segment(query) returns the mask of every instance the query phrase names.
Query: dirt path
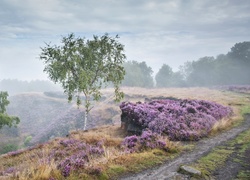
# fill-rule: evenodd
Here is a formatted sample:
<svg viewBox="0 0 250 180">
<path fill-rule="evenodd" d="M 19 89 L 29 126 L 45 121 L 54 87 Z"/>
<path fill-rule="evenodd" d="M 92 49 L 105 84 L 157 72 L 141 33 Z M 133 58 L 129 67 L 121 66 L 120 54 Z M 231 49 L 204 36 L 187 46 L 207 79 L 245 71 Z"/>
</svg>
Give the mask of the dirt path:
<svg viewBox="0 0 250 180">
<path fill-rule="evenodd" d="M 178 157 L 158 167 L 148 170 L 146 170 L 138 174 L 132 175 L 121 179 L 126 180 L 132 180 L 130 179 L 137 180 L 143 180 L 147 179 L 150 180 L 155 179 L 153 180 L 168 179 L 189 179 L 189 177 L 177 173 L 177 171 L 180 165 L 184 164 L 188 164 L 195 161 L 201 157 L 207 154 L 215 147 L 219 145 L 221 145 L 227 141 L 232 139 L 242 132 L 250 128 L 250 115 L 248 115 L 247 117 L 246 115 L 246 119 L 243 124 L 219 135 L 211 138 L 200 140 L 196 145 L 193 151 L 185 153 L 184 153 Z M 227 164 L 227 165 L 226 169 L 224 166 L 224 172 L 228 172 L 232 172 L 231 174 L 229 173 L 228 174 L 229 177 L 224 177 L 223 175 L 223 179 L 231 179 L 235 176 L 235 172 L 231 171 L 237 166 L 237 163 L 231 162 L 231 164 Z M 220 178 L 220 176 L 219 171 L 215 178 Z M 226 174 L 226 173 L 221 172 L 224 173 L 220 175 Z"/>
</svg>

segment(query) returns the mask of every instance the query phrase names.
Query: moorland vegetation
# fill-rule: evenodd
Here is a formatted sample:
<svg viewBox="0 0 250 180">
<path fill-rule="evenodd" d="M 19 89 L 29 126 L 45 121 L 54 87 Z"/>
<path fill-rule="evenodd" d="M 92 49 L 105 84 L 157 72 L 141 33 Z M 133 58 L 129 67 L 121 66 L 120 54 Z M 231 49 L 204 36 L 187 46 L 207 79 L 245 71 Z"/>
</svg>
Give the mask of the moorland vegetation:
<svg viewBox="0 0 250 180">
<path fill-rule="evenodd" d="M 105 126 L 83 132 L 84 131 L 72 131 L 66 138 L 56 138 L 53 140 L 24 149 L 11 152 L 1 156 L 0 166 L 2 178 L 11 179 L 73 179 L 77 178 L 84 179 L 105 179 L 116 178 L 126 173 L 139 172 L 137 171 L 160 164 L 178 155 L 178 153 L 190 148 L 182 144 L 180 140 L 197 140 L 203 136 L 195 136 L 190 132 L 191 137 L 199 137 L 197 138 L 181 138 L 188 134 L 178 134 L 171 137 L 178 137 L 177 140 L 168 136 L 168 130 L 163 128 L 162 132 L 157 129 L 149 129 L 149 118 L 141 135 L 127 136 L 127 133 L 118 125 Z M 123 90 L 127 98 L 125 103 L 121 104 L 121 108 L 132 104 L 135 106 L 140 105 L 150 111 L 149 106 L 157 107 L 158 114 L 155 112 L 156 117 L 161 114 L 160 110 L 164 113 L 164 108 L 174 116 L 183 111 L 191 113 L 188 117 L 191 123 L 193 117 L 195 124 L 198 119 L 194 114 L 201 117 L 205 117 L 206 120 L 212 119 L 214 123 L 210 125 L 207 132 L 197 128 L 198 132 L 202 135 L 202 132 L 207 137 L 229 128 L 243 120 L 243 112 L 248 112 L 249 103 L 246 95 L 244 95 L 224 90 L 215 90 L 204 88 L 165 89 L 151 90 L 132 88 L 124 88 Z M 155 99 L 155 97 L 174 97 L 180 100 L 174 101 L 170 100 L 162 101 L 151 101 L 152 104 L 148 103 L 136 103 L 136 102 L 145 100 L 145 97 Z M 135 110 L 138 114 L 142 115 L 144 111 Z M 191 131 L 196 129 L 190 125 Z M 108 93 L 108 89 L 104 93 Z M 199 99 L 206 99 L 205 101 Z M 153 108 L 152 111 L 157 110 Z M 212 112 L 215 114 L 208 114 Z"/>
</svg>

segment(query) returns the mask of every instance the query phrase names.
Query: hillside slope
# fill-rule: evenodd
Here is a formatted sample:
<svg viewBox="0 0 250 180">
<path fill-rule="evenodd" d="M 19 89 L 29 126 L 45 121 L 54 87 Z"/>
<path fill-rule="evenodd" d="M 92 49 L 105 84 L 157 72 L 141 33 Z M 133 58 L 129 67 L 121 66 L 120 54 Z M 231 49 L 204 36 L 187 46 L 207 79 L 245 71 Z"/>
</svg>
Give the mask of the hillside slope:
<svg viewBox="0 0 250 180">
<path fill-rule="evenodd" d="M 16 130 L 11 129 L 19 136 L 19 140 L 16 136 L 11 139 L 16 139 L 14 143 L 19 142 L 19 147 L 29 135 L 33 137 L 29 144 L 35 144 L 39 142 L 44 142 L 52 138 L 60 136 L 64 136 L 68 134 L 70 130 L 82 129 L 83 125 L 84 109 L 82 106 L 78 109 L 74 102 L 68 103 L 67 98 L 61 94 L 63 93 L 24 93 L 9 97 L 11 103 L 8 107 L 8 113 L 19 117 L 21 121 Z M 225 106 L 236 104 L 238 97 L 232 93 L 215 90 L 211 90 L 204 88 L 181 88 L 177 89 L 171 88 L 155 89 L 133 88 L 123 88 L 125 95 L 124 101 L 136 102 L 154 98 L 171 97 L 193 99 L 204 99 L 217 102 Z M 89 121 L 87 128 L 91 128 L 111 124 L 120 124 L 120 116 L 121 112 L 119 106 L 120 103 L 114 103 L 112 91 L 111 89 L 102 90 L 103 93 L 103 97 L 100 102 L 96 103 L 90 114 Z M 9 132 L 11 132 L 9 128 L 5 128 L 0 131 L 1 138 L 0 142 L 11 142 L 9 138 L 10 137 Z"/>
<path fill-rule="evenodd" d="M 19 141 L 24 141 L 25 137 L 32 136 L 31 144 L 35 144 L 40 142 L 44 142 L 52 138 L 60 136 L 66 136 L 70 130 L 82 129 L 83 125 L 84 109 L 81 105 L 78 109 L 74 102 L 68 103 L 67 97 L 62 96 L 60 92 L 56 93 L 27 93 L 19 94 L 9 97 L 10 105 L 8 106 L 7 113 L 10 115 L 14 115 L 19 117 L 21 121 L 18 125 L 17 129 L 5 127 L 0 131 L 0 135 L 5 138 L 1 138 L 0 143 L 7 142 L 13 137 L 9 136 L 10 134 L 10 130 L 14 132 L 20 138 Z M 89 118 L 89 122 L 87 126 L 87 129 L 106 124 L 113 124 L 115 120 L 111 119 L 118 115 L 119 111 L 118 105 L 116 109 L 113 103 L 110 99 L 106 99 L 105 95 L 100 102 L 98 102 L 91 112 Z"/>
<path fill-rule="evenodd" d="M 152 134 L 146 134 L 154 139 L 149 142 L 151 143 L 161 142 L 159 147 L 151 144 L 145 143 L 141 140 L 147 139 L 144 132 L 140 137 L 131 136 L 124 138 L 126 134 L 119 126 L 120 120 L 120 112 L 118 105 L 112 102 L 112 96 L 109 89 L 103 92 L 105 95 L 101 102 L 97 103 L 91 114 L 92 122 L 99 126 L 103 123 L 111 122 L 119 125 L 104 126 L 86 131 L 71 131 L 67 137 L 56 138 L 45 143 L 37 145 L 27 149 L 16 151 L 0 156 L 0 176 L 7 179 L 21 177 L 23 178 L 32 177 L 32 179 L 51 179 L 52 177 L 58 179 L 77 179 L 104 179 L 117 178 L 126 173 L 135 173 L 147 168 L 155 166 L 167 161 L 177 156 L 180 151 L 192 147 L 193 143 L 189 144 L 189 147 L 182 143 L 177 143 L 169 140 L 166 136 L 162 137 Z M 234 116 L 227 119 L 223 119 L 214 125 L 209 135 L 215 134 L 226 128 L 229 128 L 244 117 L 241 116 L 245 112 L 250 112 L 249 106 L 245 106 L 249 103 L 249 96 L 229 92 L 200 88 L 174 89 L 153 89 L 123 88 L 126 95 L 124 100 L 132 102 L 171 97 L 185 99 L 202 99 L 216 102 L 225 106 L 230 106 L 234 111 Z M 47 132 L 56 132 L 56 127 L 63 127 L 59 123 L 71 122 L 72 117 L 69 115 L 75 111 L 73 110 L 82 111 L 77 109 L 74 104 L 67 104 L 67 101 L 60 98 L 44 97 L 44 94 L 39 94 L 39 97 L 47 98 L 66 103 L 67 109 L 56 116 L 62 115 L 69 118 L 64 121 L 54 118 L 52 122 L 48 121 Z M 137 138 L 141 144 L 137 152 L 129 151 L 124 147 L 124 143 Z M 39 133 L 42 138 L 49 133 L 43 133 L 45 128 L 41 127 Z M 40 100 L 29 104 L 39 104 Z M 72 122 L 75 128 L 77 123 Z M 148 148 L 146 147 L 156 147 L 156 149 Z"/>
</svg>

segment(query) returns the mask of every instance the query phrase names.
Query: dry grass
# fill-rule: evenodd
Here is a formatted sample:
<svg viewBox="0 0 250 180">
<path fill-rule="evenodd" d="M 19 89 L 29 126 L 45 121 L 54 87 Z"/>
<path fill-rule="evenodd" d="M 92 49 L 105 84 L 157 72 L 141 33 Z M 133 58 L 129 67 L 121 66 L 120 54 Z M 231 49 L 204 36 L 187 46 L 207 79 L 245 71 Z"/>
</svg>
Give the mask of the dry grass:
<svg viewBox="0 0 250 180">
<path fill-rule="evenodd" d="M 130 97 L 125 97 L 125 101 L 128 100 L 136 101 L 137 100 L 144 101 L 145 97 L 149 98 L 160 97 L 173 97 L 183 99 L 201 99 L 218 102 L 219 103 L 223 105 L 236 104 L 238 103 L 236 102 L 241 102 L 241 100 L 239 100 L 240 95 L 235 93 L 205 88 L 154 88 L 150 89 L 142 88 L 133 88 L 123 87 L 121 90 L 127 95 Z M 112 92 L 111 89 L 105 89 L 101 91 L 104 94 L 109 94 Z"/>
<path fill-rule="evenodd" d="M 101 130 L 95 129 L 84 132 L 79 132 L 75 131 L 70 133 L 69 137 L 93 144 L 103 139 L 104 155 L 98 158 L 94 157 L 90 157 L 89 161 L 85 168 L 85 169 L 80 170 L 76 173 L 73 172 L 67 179 L 76 179 L 81 177 L 83 179 L 108 179 L 113 178 L 126 172 L 136 172 L 141 170 L 161 163 L 175 153 L 179 151 L 178 143 L 172 142 L 165 138 L 167 145 L 166 147 L 167 151 L 157 149 L 145 151 L 137 153 L 128 154 L 124 152 L 120 145 L 124 134 L 118 126 L 105 126 Z M 4 177 L 6 179 L 18 179 L 22 180 L 27 179 L 48 179 L 52 177 L 56 179 L 65 179 L 57 168 L 58 162 L 53 161 L 48 161 L 48 157 L 50 156 L 50 152 L 54 149 L 58 150 L 62 148 L 59 142 L 66 138 L 58 138 L 51 141 L 44 145 L 38 146 L 33 149 L 14 156 L 6 155 L 0 157 L 0 171 L 5 171 L 9 168 L 15 168 L 17 172 L 8 176 L 0 176 L 0 179 Z M 96 173 L 96 169 L 101 169 L 101 174 Z"/>
<path fill-rule="evenodd" d="M 104 140 L 104 145 L 107 146 L 119 146 L 121 142 L 126 135 L 125 131 L 120 128 L 120 126 L 116 125 L 117 126 L 112 125 L 114 126 L 103 126 L 89 130 L 85 131 L 86 132 L 80 131 L 72 131 L 69 136 L 70 137 L 76 139 L 81 140 L 87 143 L 94 144 L 100 141 L 100 140 Z"/>
<path fill-rule="evenodd" d="M 83 132 L 84 131 L 74 131 L 70 132 L 69 137 L 75 139 L 91 144 L 95 144 L 100 141 L 103 141 L 104 155 L 98 158 L 92 156 L 85 168 L 76 173 L 72 173 L 67 179 L 108 179 L 117 177 L 122 174 L 130 172 L 136 172 L 146 168 L 154 166 L 163 162 L 175 155 L 181 148 L 177 142 L 171 142 L 166 138 L 167 147 L 168 151 L 160 150 L 161 149 L 148 150 L 138 153 L 126 154 L 121 147 L 121 143 L 126 134 L 120 127 L 120 125 L 115 125 L 111 126 L 104 126 Z M 202 99 L 216 102 L 233 108 L 235 114 L 229 119 L 223 119 L 215 124 L 212 130 L 211 134 L 215 134 L 231 127 L 238 121 L 243 119 L 241 109 L 247 105 L 248 101 L 246 97 L 235 93 L 218 91 L 205 88 L 178 88 L 154 89 L 132 88 L 124 88 L 122 89 L 127 95 L 125 101 L 130 101 L 134 102 L 139 101 L 144 101 L 146 96 L 147 98 L 164 97 L 172 97 L 184 99 Z M 54 149 L 60 149 L 59 143 L 63 138 L 57 138 L 44 145 L 37 146 L 36 148 L 24 152 L 15 156 L 4 155 L 0 156 L 0 179 L 48 179 L 53 176 L 56 179 L 64 179 L 57 167 L 57 162 L 53 160 L 49 162 L 46 161 L 50 153 Z M 100 103 L 95 107 L 94 112 L 101 112 L 107 119 L 112 111 L 119 111 L 119 103 L 111 103 L 112 98 L 110 88 L 102 91 L 108 97 L 105 101 Z M 16 173 L 13 173 L 1 175 L 1 173 L 7 170 L 9 168 L 15 168 Z M 116 122 L 120 122 L 119 115 L 116 115 Z M 104 111 L 109 108 L 109 112 Z M 97 173 L 97 171 L 101 171 L 101 173 Z"/>
</svg>

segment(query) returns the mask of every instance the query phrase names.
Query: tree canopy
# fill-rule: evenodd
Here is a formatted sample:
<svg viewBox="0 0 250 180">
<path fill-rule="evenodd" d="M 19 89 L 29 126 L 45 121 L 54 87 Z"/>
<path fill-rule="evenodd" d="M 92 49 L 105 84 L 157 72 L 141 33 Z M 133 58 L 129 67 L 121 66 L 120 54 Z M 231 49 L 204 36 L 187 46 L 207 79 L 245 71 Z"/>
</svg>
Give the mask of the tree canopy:
<svg viewBox="0 0 250 180">
<path fill-rule="evenodd" d="M 189 61 L 184 64 L 181 68 L 181 72 L 185 77 L 188 86 L 203 86 L 226 85 L 239 85 L 250 84 L 250 42 L 243 42 L 239 43 L 236 43 L 227 54 L 219 54 L 216 58 L 212 57 L 205 57 L 201 58 L 196 61 Z"/>
<path fill-rule="evenodd" d="M 168 65 L 164 64 L 162 66 L 157 73 L 155 77 L 156 82 L 156 86 L 159 87 L 181 87 L 185 85 L 182 74 L 179 72 L 173 72 L 172 68 Z"/>
<path fill-rule="evenodd" d="M 41 48 L 42 52 L 39 57 L 45 64 L 44 72 L 48 74 L 50 79 L 55 82 L 59 82 L 68 96 L 68 100 L 71 101 L 76 96 L 77 105 L 82 104 L 81 93 L 83 93 L 85 97 L 84 101 L 85 109 L 85 117 L 84 130 L 86 126 L 87 115 L 93 106 L 90 100 L 98 101 L 101 97 L 100 89 L 112 83 L 115 90 L 115 100 L 119 101 L 123 96 L 123 94 L 118 87 L 124 78 L 125 72 L 123 64 L 126 57 L 123 52 L 125 47 L 116 40 L 120 37 L 117 36 L 113 38 L 106 34 L 100 37 L 94 35 L 92 40 L 87 40 L 84 38 L 77 37 L 72 33 L 67 36 L 62 38 L 62 44 L 61 46 L 46 44 L 47 47 Z"/>
<path fill-rule="evenodd" d="M 250 42 L 239 42 L 241 43 L 236 43 L 231 49 L 231 50 L 228 54 L 229 57 L 238 61 L 239 61 L 243 62 L 248 63 L 250 64 Z"/>
<path fill-rule="evenodd" d="M 152 74 L 153 73 L 152 68 L 147 65 L 146 62 L 128 61 L 124 63 L 124 67 L 126 72 L 125 77 L 122 83 L 123 86 L 136 87 L 153 87 L 154 85 Z"/>
<path fill-rule="evenodd" d="M 17 117 L 13 116 L 9 116 L 6 112 L 6 108 L 10 102 L 8 100 L 8 93 L 4 91 L 0 91 L 0 129 L 5 125 L 9 126 L 10 128 L 13 125 L 15 125 L 19 123 L 20 121 L 21 120 Z"/>
<path fill-rule="evenodd" d="M 204 58 L 200 58 L 198 61 L 194 61 L 191 63 L 192 69 L 192 70 L 189 74 L 188 78 L 187 79 L 187 83 L 194 86 L 205 86 L 214 84 L 215 79 L 214 70 L 215 66 L 214 61 L 216 60 L 212 57 L 202 57 Z"/>
</svg>

